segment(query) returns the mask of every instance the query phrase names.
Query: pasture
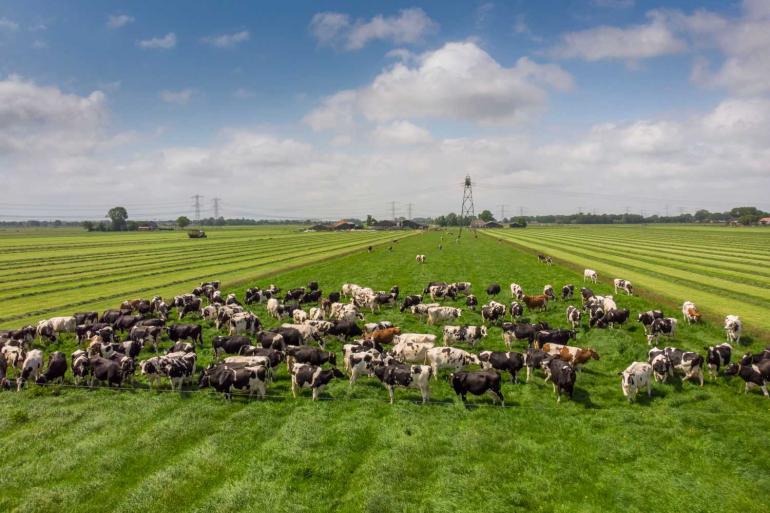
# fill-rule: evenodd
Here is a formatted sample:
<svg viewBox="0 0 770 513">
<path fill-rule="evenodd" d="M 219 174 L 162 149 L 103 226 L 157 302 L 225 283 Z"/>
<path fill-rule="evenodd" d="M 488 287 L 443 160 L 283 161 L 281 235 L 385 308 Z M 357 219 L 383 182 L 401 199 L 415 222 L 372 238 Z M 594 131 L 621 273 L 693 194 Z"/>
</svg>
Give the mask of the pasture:
<svg viewBox="0 0 770 513">
<path fill-rule="evenodd" d="M 656 295 L 672 306 L 681 305 L 685 299 L 695 302 L 715 323 L 726 315 L 738 312 L 751 331 L 770 333 L 770 318 L 767 314 L 770 301 L 770 230 L 763 228 L 732 228 L 703 226 L 625 225 L 621 226 L 579 225 L 570 226 L 529 227 L 523 230 L 491 230 L 487 234 L 509 241 L 526 250 L 547 254 L 578 269 L 589 268 L 596 270 L 603 281 L 608 282 L 617 277 L 628 279 L 649 296 Z"/>
<path fill-rule="evenodd" d="M 125 390 L 30 386 L 21 393 L 0 392 L 0 451 L 4 472 L 0 472 L 0 511 L 307 511 L 438 512 L 449 511 L 638 512 L 660 511 L 767 512 L 770 402 L 755 391 L 745 396 L 740 378 L 707 379 L 704 387 L 677 379 L 654 386 L 653 397 L 629 404 L 621 393 L 617 373 L 634 360 L 645 361 L 648 348 L 641 325 L 634 321 L 638 312 L 661 306 L 667 314 L 681 318 L 668 301 L 617 295 L 618 305 L 632 310 L 632 322 L 616 330 L 579 329 L 576 345 L 596 348 L 602 359 L 589 362 L 578 376 L 574 398 L 557 404 L 551 387 L 538 371 L 529 383 L 512 384 L 504 377 L 505 408 L 493 406 L 488 396 L 470 398 L 467 407 L 454 395 L 443 371 L 431 385 L 431 404 L 420 405 L 418 390 L 396 389 L 396 404 L 388 404 L 386 390 L 375 379 L 363 377 L 350 389 L 346 381 L 333 381 L 315 404 L 306 390 L 292 400 L 285 364 L 281 366 L 264 402 L 237 396 L 230 404 L 209 389 L 188 388 L 182 393 L 149 390 L 141 377 Z M 18 302 L 53 313 L 117 306 L 123 298 L 185 292 L 202 280 L 223 279 L 222 290 L 243 296 L 246 287 L 274 283 L 285 289 L 317 280 L 325 294 L 350 281 L 382 291 L 399 284 L 402 295 L 419 293 L 429 280 L 470 281 L 481 304 L 488 300 L 483 288 L 493 281 L 502 284 L 501 302 L 510 303 L 509 284 L 516 281 L 529 293 L 540 293 L 544 285 L 582 284 L 582 274 L 569 267 L 540 265 L 534 256 L 488 236 L 464 237 L 458 245 L 437 232 L 413 235 L 366 253 L 365 245 L 393 240 L 394 233 L 303 234 L 226 231 L 205 241 L 165 241 L 149 259 L 140 234 L 135 247 L 109 240 L 110 236 L 76 237 L 79 250 L 64 238 L 49 250 L 50 240 L 13 244 L 15 258 L 2 264 L 8 280 L 21 268 L 30 280 L 45 279 L 47 269 L 65 283 L 40 282 L 27 291 L 49 290 Z M 692 326 L 681 325 L 675 340 L 665 344 L 698 351 L 725 339 L 720 325 L 708 322 Z M 405 331 L 441 334 L 441 328 L 387 306 L 378 314 L 366 313 L 366 321 L 391 320 Z M 525 318 L 566 328 L 565 302 L 559 300 L 545 312 L 525 312 Z M 212 361 L 210 341 L 217 331 L 206 322 L 198 369 Z M 494 327 L 475 349 L 504 350 L 500 328 Z M 4 320 L 4 326 L 19 326 L 31 320 L 13 298 L 4 300 L 17 318 Z M 117 251 L 132 270 L 112 284 L 102 275 L 122 270 L 112 260 Z M 465 310 L 456 324 L 482 324 L 479 313 Z M 592 288 L 599 294 L 613 293 L 597 256 L 602 283 Z M 735 353 L 764 348 L 766 340 L 749 339 Z M 279 323 L 268 318 L 263 304 L 252 309 L 268 327 Z M 76 344 L 66 336 L 56 349 L 71 353 Z M 619 271 L 646 294 L 644 281 Z M 753 326 L 740 303 L 731 310 Z M 339 352 L 342 344 L 330 338 L 327 347 Z M 427 254 L 427 264 L 415 264 L 417 253 Z M 567 260 L 554 250 L 537 245 L 537 249 Z M 536 246 L 533 241 L 516 238 L 516 244 Z M 660 295 L 669 290 L 663 287 L 648 290 Z M 139 359 L 154 355 L 146 348 Z"/>
</svg>

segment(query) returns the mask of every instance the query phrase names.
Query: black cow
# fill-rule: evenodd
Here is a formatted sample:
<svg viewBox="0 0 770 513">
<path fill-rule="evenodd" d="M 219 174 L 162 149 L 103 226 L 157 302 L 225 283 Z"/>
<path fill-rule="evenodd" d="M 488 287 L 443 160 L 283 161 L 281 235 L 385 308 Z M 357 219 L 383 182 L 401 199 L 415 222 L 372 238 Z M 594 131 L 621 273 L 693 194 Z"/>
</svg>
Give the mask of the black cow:
<svg viewBox="0 0 770 513">
<path fill-rule="evenodd" d="M 296 346 L 305 345 L 305 341 L 300 332 L 296 328 L 286 327 L 278 327 L 273 330 L 274 331 L 282 336 L 284 344 L 287 346 Z"/>
<path fill-rule="evenodd" d="M 143 315 L 122 315 L 116 319 L 112 326 L 115 331 L 127 331 L 131 329 L 135 324 L 143 319 Z"/>
<path fill-rule="evenodd" d="M 744 392 L 747 393 L 751 387 L 756 386 L 760 388 L 765 396 L 770 397 L 767 386 L 770 381 L 770 360 L 762 360 L 757 363 L 752 365 L 736 364 L 729 365 L 724 374 L 730 376 L 736 375 L 740 376 L 745 382 L 745 387 Z"/>
<path fill-rule="evenodd" d="M 526 382 L 529 382 L 532 372 L 536 369 L 542 368 L 542 362 L 549 360 L 552 356 L 544 351 L 537 349 L 529 348 L 524 355 L 524 364 L 526 368 Z"/>
<path fill-rule="evenodd" d="M 574 285 L 570 284 L 569 284 L 562 286 L 562 299 L 564 300 L 573 298 L 574 294 Z"/>
<path fill-rule="evenodd" d="M 63 352 L 57 351 L 50 354 L 48 362 L 48 366 L 43 374 L 37 379 L 36 383 L 40 385 L 53 382 L 58 379 L 60 383 L 63 383 L 65 374 L 67 369 L 67 360 L 66 356 Z"/>
<path fill-rule="evenodd" d="M 0 338 L 18 341 L 22 342 L 24 344 L 29 344 L 34 341 L 37 334 L 36 327 L 30 325 L 16 330 L 6 330 L 0 331 Z"/>
<path fill-rule="evenodd" d="M 165 327 L 165 320 L 161 319 L 153 318 L 148 319 L 144 319 L 137 322 L 134 326 L 153 326 L 162 328 Z"/>
<path fill-rule="evenodd" d="M 96 323 L 94 324 L 85 325 L 85 324 L 76 326 L 75 332 L 78 343 L 83 343 L 88 338 L 95 335 L 101 336 L 104 341 L 112 341 L 114 337 L 114 332 L 110 324 L 104 323 Z"/>
<path fill-rule="evenodd" d="M 259 288 L 250 288 L 245 291 L 245 295 L 244 302 L 247 304 L 258 303 L 262 301 L 265 297 L 262 292 Z"/>
<path fill-rule="evenodd" d="M 76 321 L 76 325 L 91 324 L 98 322 L 98 317 L 99 317 L 97 312 L 82 312 L 73 314 Z"/>
<path fill-rule="evenodd" d="M 403 312 L 410 307 L 421 303 L 423 299 L 421 295 L 407 295 L 404 299 L 402 304 L 400 308 L 400 312 L 404 313 Z"/>
<path fill-rule="evenodd" d="M 541 365 L 546 373 L 546 382 L 550 380 L 554 386 L 554 391 L 557 395 L 557 402 L 560 402 L 562 393 L 567 393 L 571 400 L 573 396 L 574 386 L 576 379 L 576 373 L 574 367 L 568 363 L 558 358 L 551 358 L 542 362 Z"/>
<path fill-rule="evenodd" d="M 307 284 L 307 289 L 311 291 L 315 291 L 319 289 L 319 285 L 317 281 L 312 281 Z"/>
<path fill-rule="evenodd" d="M 715 378 L 722 366 L 726 366 L 730 363 L 732 350 L 731 344 L 724 343 L 714 346 L 707 346 L 703 348 L 707 350 L 706 362 L 708 366 L 710 374 Z"/>
<path fill-rule="evenodd" d="M 491 283 L 486 289 L 486 293 L 490 296 L 495 296 L 499 294 L 501 290 L 501 289 L 500 285 L 496 283 Z"/>
<path fill-rule="evenodd" d="M 523 353 L 513 352 L 483 351 L 479 353 L 478 357 L 481 362 L 481 367 L 486 370 L 493 369 L 503 372 L 509 372 L 511 376 L 511 381 L 518 384 L 518 373 L 524 366 L 524 357 Z"/>
<path fill-rule="evenodd" d="M 196 299 L 186 304 L 179 310 L 178 317 L 180 320 L 189 313 L 200 313 L 201 305 L 201 298 L 196 298 Z"/>
<path fill-rule="evenodd" d="M 221 358 L 223 354 L 241 354 L 241 350 L 245 347 L 251 345 L 251 339 L 246 336 L 237 335 L 233 336 L 215 336 L 212 341 L 213 351 L 216 358 Z"/>
<path fill-rule="evenodd" d="M 292 369 L 292 394 L 295 399 L 299 389 L 307 387 L 311 388 L 313 400 L 317 400 L 322 388 L 335 378 L 345 378 L 345 375 L 335 367 L 327 370 L 324 370 L 317 366 L 295 363 Z"/>
<path fill-rule="evenodd" d="M 534 324 L 522 323 L 506 323 L 508 322 L 502 324 L 503 338 L 507 346 L 510 346 L 513 337 L 517 340 L 527 340 L 530 347 L 532 346 L 537 332 L 543 330 L 547 330 L 551 328 L 547 323 L 543 322 Z"/>
<path fill-rule="evenodd" d="M 143 340 L 128 340 L 121 343 L 124 354 L 131 358 L 136 358 L 140 353 L 143 348 L 144 343 Z"/>
<path fill-rule="evenodd" d="M 197 341 L 202 348 L 203 345 L 202 329 L 200 325 L 194 324 L 176 324 L 166 328 L 168 337 L 174 342 L 189 339 L 194 343 Z"/>
<path fill-rule="evenodd" d="M 347 340 L 352 337 L 357 337 L 362 336 L 363 332 L 359 326 L 355 322 L 347 321 L 336 321 L 331 328 L 327 331 L 327 335 L 334 336 Z"/>
<path fill-rule="evenodd" d="M 628 309 L 611 309 L 606 311 L 602 317 L 596 321 L 595 325 L 599 328 L 604 328 L 608 327 L 612 328 L 616 325 L 623 325 L 628 319 L 630 313 Z"/>
<path fill-rule="evenodd" d="M 490 393 L 495 403 L 498 398 L 504 407 L 504 398 L 501 392 L 501 377 L 496 371 L 485 370 L 470 372 L 462 371 L 456 372 L 450 375 L 450 380 L 453 388 L 456 394 L 461 396 L 463 403 L 467 401 L 466 396 L 467 392 L 476 395 L 481 395 L 485 393 Z"/>
<path fill-rule="evenodd" d="M 285 296 L 284 301 L 297 300 L 305 294 L 306 289 L 303 287 L 298 287 L 287 291 Z"/>
<path fill-rule="evenodd" d="M 472 294 L 469 294 L 466 298 L 466 306 L 471 310 L 475 311 L 476 308 L 478 304 L 478 300 L 476 296 Z"/>
<path fill-rule="evenodd" d="M 119 363 L 107 358 L 97 356 L 95 357 L 89 358 L 89 363 L 91 378 L 91 386 L 94 386 L 97 381 L 101 382 L 105 382 L 110 386 L 115 385 L 120 386 L 123 381 L 123 373 Z"/>
<path fill-rule="evenodd" d="M 339 292 L 335 291 L 328 294 L 328 300 L 333 303 L 335 302 L 339 302 L 341 297 Z"/>
<path fill-rule="evenodd" d="M 302 295 L 299 299 L 300 304 L 317 303 L 321 300 L 322 296 L 322 290 L 312 290 Z"/>
<path fill-rule="evenodd" d="M 121 310 L 111 309 L 109 310 L 105 310 L 102 315 L 99 319 L 99 322 L 108 324 L 112 325 L 116 320 L 124 314 Z"/>
<path fill-rule="evenodd" d="M 537 343 L 537 347 L 540 348 L 546 343 L 554 343 L 562 345 L 566 345 L 570 339 L 576 340 L 576 330 L 558 329 L 554 330 L 541 330 L 536 332 L 535 337 L 535 342 Z"/>
<path fill-rule="evenodd" d="M 336 366 L 336 353 L 332 352 L 323 351 L 319 348 L 303 346 L 286 347 L 287 363 L 291 369 L 293 362 L 304 364 L 308 364 L 316 366 L 320 366 L 327 362 L 333 366 Z"/>
</svg>

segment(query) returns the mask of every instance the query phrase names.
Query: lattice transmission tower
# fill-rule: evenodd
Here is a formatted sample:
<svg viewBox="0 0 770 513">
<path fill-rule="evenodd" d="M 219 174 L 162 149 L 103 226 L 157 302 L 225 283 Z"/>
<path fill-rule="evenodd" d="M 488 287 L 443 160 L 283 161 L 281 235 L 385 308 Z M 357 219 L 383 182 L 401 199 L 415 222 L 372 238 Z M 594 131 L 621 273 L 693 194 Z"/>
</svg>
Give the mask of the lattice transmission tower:
<svg viewBox="0 0 770 513">
<path fill-rule="evenodd" d="M 473 231 L 475 236 L 475 228 L 470 225 L 475 217 L 474 203 L 473 201 L 472 184 L 470 175 L 466 175 L 464 183 L 464 189 L 459 223 L 460 221 L 460 229 L 458 233 L 458 241 L 460 237 L 465 224 L 466 218 L 468 221 L 468 228 Z"/>
</svg>

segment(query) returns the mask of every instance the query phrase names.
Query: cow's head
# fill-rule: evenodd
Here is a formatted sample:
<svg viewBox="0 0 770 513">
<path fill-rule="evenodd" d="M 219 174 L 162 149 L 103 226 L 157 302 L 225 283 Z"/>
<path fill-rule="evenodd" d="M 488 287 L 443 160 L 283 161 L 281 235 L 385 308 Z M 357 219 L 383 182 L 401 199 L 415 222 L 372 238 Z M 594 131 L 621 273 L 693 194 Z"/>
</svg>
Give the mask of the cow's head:
<svg viewBox="0 0 770 513">
<path fill-rule="evenodd" d="M 480 333 L 482 337 L 486 337 L 488 333 L 487 327 L 485 326 L 481 326 L 480 329 Z"/>
<path fill-rule="evenodd" d="M 731 363 L 733 364 L 728 365 L 726 369 L 724 370 L 724 374 L 729 376 L 733 376 L 738 374 L 740 370 L 740 365 L 735 363 Z"/>
</svg>

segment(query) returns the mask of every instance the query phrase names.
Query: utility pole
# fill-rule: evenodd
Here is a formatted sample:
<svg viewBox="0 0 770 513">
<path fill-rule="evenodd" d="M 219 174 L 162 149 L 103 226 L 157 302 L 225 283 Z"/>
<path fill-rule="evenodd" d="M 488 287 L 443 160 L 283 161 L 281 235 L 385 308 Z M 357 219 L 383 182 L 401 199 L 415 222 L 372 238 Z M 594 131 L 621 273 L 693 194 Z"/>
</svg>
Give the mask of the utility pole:
<svg viewBox="0 0 770 513">
<path fill-rule="evenodd" d="M 200 224 L 200 208 L 201 201 L 203 198 L 203 196 L 202 196 L 198 194 L 191 196 L 194 201 L 195 219 L 196 224 Z"/>
<path fill-rule="evenodd" d="M 501 210 L 501 214 L 500 221 L 502 222 L 503 219 L 505 219 L 505 205 L 499 205 L 499 206 Z"/>
<path fill-rule="evenodd" d="M 582 206 L 578 206 L 578 214 L 581 215 L 582 215 L 583 211 Z"/>
<path fill-rule="evenodd" d="M 391 201 L 391 204 L 392 218 L 394 222 L 396 221 L 395 206 L 396 202 L 395 201 Z"/>
<path fill-rule="evenodd" d="M 214 218 L 217 219 L 219 218 L 219 203 L 221 199 L 216 197 L 212 199 L 213 203 Z"/>
<path fill-rule="evenodd" d="M 408 210 L 408 219 L 411 220 L 412 218 L 412 208 L 413 204 L 411 202 L 407 204 Z"/>
<path fill-rule="evenodd" d="M 472 185 L 470 175 L 466 175 L 464 182 L 464 187 L 463 196 L 459 221 L 460 221 L 460 228 L 458 234 L 458 242 L 462 233 L 462 232 L 465 219 L 469 219 L 470 223 L 475 216 L 474 205 L 472 191 Z M 469 226 L 469 229 L 473 230 L 475 235 L 475 229 Z"/>
<path fill-rule="evenodd" d="M 665 206 L 665 216 L 668 217 L 669 217 L 669 206 L 667 203 Z"/>
</svg>

